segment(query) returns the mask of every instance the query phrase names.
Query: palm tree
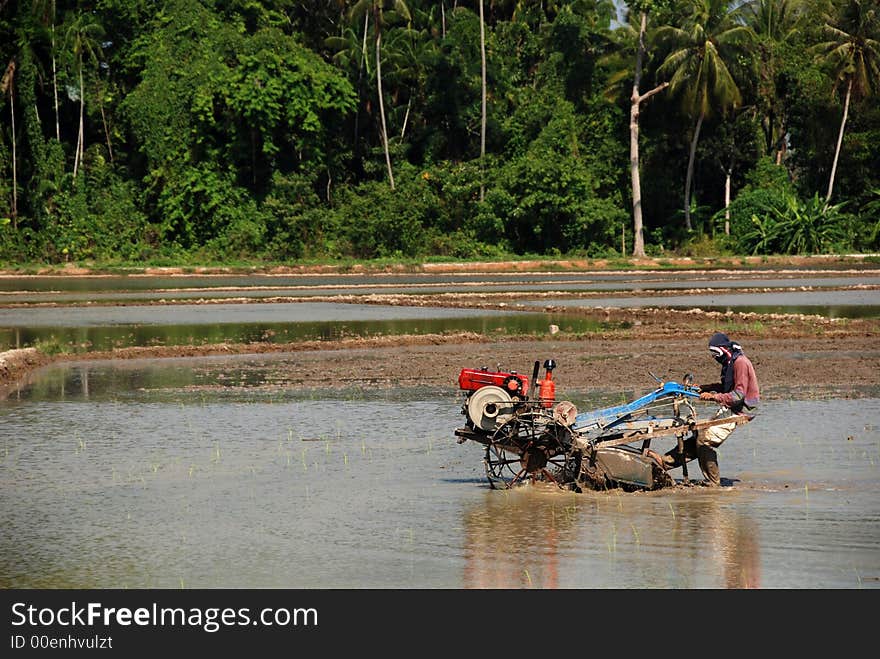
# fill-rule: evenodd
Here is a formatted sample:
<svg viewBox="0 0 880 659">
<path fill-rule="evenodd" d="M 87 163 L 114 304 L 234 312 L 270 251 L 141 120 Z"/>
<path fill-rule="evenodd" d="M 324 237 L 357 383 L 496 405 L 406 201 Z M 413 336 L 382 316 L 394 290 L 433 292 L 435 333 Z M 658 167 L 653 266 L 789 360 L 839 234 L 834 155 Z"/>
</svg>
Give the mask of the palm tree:
<svg viewBox="0 0 880 659">
<path fill-rule="evenodd" d="M 759 103 L 764 114 L 762 125 L 767 153 L 776 152 L 776 164 L 781 164 L 785 153 L 788 134 L 788 119 L 785 104 L 785 91 L 779 84 L 780 64 L 780 48 L 796 41 L 804 31 L 805 23 L 809 16 L 807 0 L 749 0 L 744 7 L 744 16 L 746 23 L 754 32 L 758 43 L 758 56 L 760 61 L 757 79 Z"/>
<path fill-rule="evenodd" d="M 487 92 L 486 77 L 485 23 L 484 16 L 484 5 L 483 0 L 479 0 L 480 32 L 481 60 L 481 133 L 480 166 L 481 179 L 480 184 L 480 201 L 484 200 L 485 193 L 484 176 L 484 166 L 487 116 L 486 101 Z"/>
<path fill-rule="evenodd" d="M 55 0 L 33 0 L 33 7 L 34 13 L 38 15 L 41 23 L 44 27 L 48 25 L 50 34 L 50 48 L 55 116 L 56 138 L 60 143 L 59 105 L 58 101 L 56 51 L 55 34 L 56 6 Z"/>
<path fill-rule="evenodd" d="M 388 143 L 383 94 L 381 64 L 381 47 L 382 27 L 386 22 L 385 11 L 392 11 L 409 22 L 410 18 L 409 10 L 403 0 L 358 0 L 352 8 L 350 13 L 352 18 L 358 18 L 368 11 L 373 18 L 378 101 L 380 110 L 381 131 L 389 180 L 391 189 L 395 187 Z"/>
<path fill-rule="evenodd" d="M 362 172 L 362 164 L 360 156 L 360 121 L 363 89 L 364 73 L 369 74 L 369 62 L 367 56 L 367 41 L 369 25 L 369 14 L 365 11 L 362 34 L 358 35 L 357 26 L 343 27 L 341 36 L 330 37 L 326 38 L 324 44 L 334 52 L 332 58 L 335 64 L 345 70 L 357 69 L 357 81 L 356 88 L 358 103 L 354 118 L 353 151 L 353 165 L 358 172 Z"/>
<path fill-rule="evenodd" d="M 84 118 L 85 96 L 83 72 L 84 62 L 87 58 L 95 64 L 99 63 L 98 59 L 102 54 L 99 40 L 104 34 L 103 28 L 96 20 L 93 14 L 89 12 L 81 12 L 74 15 L 67 25 L 65 35 L 65 43 L 73 59 L 73 63 L 79 83 L 79 96 L 80 104 L 78 137 L 75 154 L 73 174 L 76 178 L 78 167 L 82 161 L 84 153 Z"/>
<path fill-rule="evenodd" d="M 834 75 L 834 91 L 842 84 L 846 87 L 843 113 L 825 201 L 826 207 L 830 201 L 847 118 L 852 97 L 861 98 L 876 92 L 880 79 L 880 22 L 876 0 L 849 0 L 837 16 L 827 15 L 823 29 L 829 40 L 819 44 L 815 48 Z"/>
<path fill-rule="evenodd" d="M 11 59 L 0 82 L 0 93 L 9 93 L 11 126 L 12 161 L 13 183 L 12 189 L 13 195 L 11 213 L 13 217 L 13 228 L 17 228 L 17 168 L 15 114 L 14 107 L 14 81 L 16 65 L 15 59 Z"/>
<path fill-rule="evenodd" d="M 630 157 L 634 235 L 633 257 L 645 257 L 641 191 L 640 184 L 639 153 L 639 117 L 641 104 L 667 87 L 669 83 L 663 82 L 644 94 L 640 93 L 640 86 L 644 64 L 647 52 L 646 43 L 648 12 L 646 8 L 642 8 L 639 14 L 639 29 L 637 39 L 635 69 L 631 96 L 630 117 Z"/>
<path fill-rule="evenodd" d="M 729 0 L 693 0 L 693 13 L 683 21 L 683 27 L 663 26 L 657 30 L 658 43 L 671 45 L 671 50 L 657 71 L 660 75 L 669 77 L 671 95 L 680 97 L 683 111 L 692 119 L 696 119 L 690 146 L 684 197 L 685 226 L 688 231 L 692 229 L 690 207 L 694 159 L 701 128 L 705 118 L 718 111 L 724 112 L 739 105 L 741 101 L 740 91 L 731 72 L 733 58 L 744 44 L 752 40 L 752 31 L 737 21 L 739 6 Z"/>
</svg>

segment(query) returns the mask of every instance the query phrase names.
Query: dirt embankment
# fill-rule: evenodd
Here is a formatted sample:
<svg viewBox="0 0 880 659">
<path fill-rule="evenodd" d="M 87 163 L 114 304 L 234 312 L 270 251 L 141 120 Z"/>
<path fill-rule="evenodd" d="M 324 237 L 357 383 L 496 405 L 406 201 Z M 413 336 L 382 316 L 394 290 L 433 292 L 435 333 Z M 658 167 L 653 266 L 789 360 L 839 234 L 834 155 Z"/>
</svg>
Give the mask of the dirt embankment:
<svg viewBox="0 0 880 659">
<path fill-rule="evenodd" d="M 35 348 L 25 348 L 0 352 L 0 387 L 13 383 L 20 379 L 33 370 L 52 362 L 52 357 L 41 352 Z"/>
<path fill-rule="evenodd" d="M 680 379 L 686 373 L 693 373 L 698 384 L 717 380 L 717 366 L 706 351 L 708 337 L 720 329 L 741 343 L 755 365 L 763 391 L 770 396 L 795 392 L 853 398 L 880 387 L 880 346 L 877 341 L 879 321 L 871 319 L 835 321 L 812 316 L 779 316 L 643 309 L 591 311 L 609 327 L 604 331 L 580 335 L 550 330 L 543 336 L 511 336 L 464 333 L 348 338 L 331 341 L 130 347 L 109 351 L 47 356 L 31 348 L 0 354 L 0 397 L 19 386 L 28 372 L 55 361 L 120 360 L 211 356 L 284 354 L 274 363 L 273 386 L 300 388 L 327 387 L 457 387 L 457 375 L 462 367 L 514 370 L 531 375 L 534 362 L 552 358 L 557 362 L 557 391 L 642 390 L 653 386 L 652 373 L 662 379 Z"/>
<path fill-rule="evenodd" d="M 469 332 L 437 335 L 390 336 L 302 342 L 130 347 L 101 352 L 47 355 L 31 348 L 0 353 L 0 398 L 19 385 L 30 372 L 55 361 L 77 361 L 103 359 L 147 359 L 244 354 L 291 353 L 291 357 L 282 361 L 278 384 L 293 387 L 338 386 L 455 386 L 460 368 L 485 366 L 531 373 L 534 361 L 552 358 L 558 362 L 558 389 L 642 389 L 652 384 L 649 372 L 668 380 L 692 371 L 698 383 L 713 380 L 718 373 L 705 348 L 709 336 L 720 329 L 742 343 L 755 365 L 764 389 L 832 390 L 837 395 L 857 395 L 860 390 L 880 386 L 879 319 L 830 319 L 814 316 L 649 309 L 566 308 L 566 314 L 578 313 L 596 320 L 600 330 L 578 336 L 562 329 L 539 336 L 483 335 Z M 368 304 L 472 307 L 476 309 L 511 309 L 511 293 L 510 294 L 376 295 L 350 300 Z M 791 257 L 782 261 L 752 260 L 750 267 L 823 267 L 866 265 L 858 257 Z M 547 261 L 496 264 L 423 264 L 420 272 L 533 271 Z M 560 269 L 599 269 L 608 263 L 561 261 L 553 264 Z M 563 311 L 553 301 L 558 292 L 530 311 Z M 664 261 L 653 259 L 637 264 L 655 268 Z M 83 268 L 67 275 L 95 274 Z M 142 274 L 175 274 L 180 269 Z M 323 269 L 293 269 L 287 271 L 315 272 Z M 695 266 L 712 259 L 693 259 Z M 333 301 L 348 301 L 339 296 L 333 296 Z"/>
</svg>

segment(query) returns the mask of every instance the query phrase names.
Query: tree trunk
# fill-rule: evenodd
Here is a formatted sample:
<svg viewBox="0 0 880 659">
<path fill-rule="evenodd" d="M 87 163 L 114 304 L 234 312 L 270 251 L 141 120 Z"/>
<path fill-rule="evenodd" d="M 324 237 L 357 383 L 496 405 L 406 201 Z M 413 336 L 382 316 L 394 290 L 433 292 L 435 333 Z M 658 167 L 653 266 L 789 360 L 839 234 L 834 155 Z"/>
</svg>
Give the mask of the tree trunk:
<svg viewBox="0 0 880 659">
<path fill-rule="evenodd" d="M 725 190 L 724 194 L 725 208 L 725 223 L 724 227 L 725 235 L 730 236 L 730 213 L 729 209 L 730 201 L 731 189 L 732 167 L 725 171 Z"/>
<path fill-rule="evenodd" d="M 640 106 L 639 89 L 644 51 L 644 38 L 647 22 L 647 14 L 643 11 L 640 18 L 640 28 L 637 49 L 635 74 L 631 99 L 630 120 L 630 148 L 631 170 L 632 197 L 634 228 L 634 238 L 633 257 L 645 257 L 640 183 L 639 160 L 639 110 Z"/>
<path fill-rule="evenodd" d="M 54 36 L 55 30 L 54 22 L 51 29 L 52 33 L 51 41 L 52 55 L 52 67 L 53 89 L 55 113 L 56 135 L 56 139 L 60 142 L 59 105 L 58 103 L 57 80 L 55 50 L 55 40 Z"/>
<path fill-rule="evenodd" d="M 412 94 L 410 93 L 404 118 L 401 131 L 401 139 L 405 138 L 405 133 L 408 122 L 408 119 L 410 114 L 412 99 Z"/>
<path fill-rule="evenodd" d="M 364 16 L 364 28 L 361 52 L 361 59 L 358 73 L 357 90 L 357 107 L 355 112 L 354 123 L 353 164 L 356 174 L 362 174 L 362 163 L 360 153 L 359 126 L 362 106 L 363 84 L 363 75 L 367 53 L 367 44 L 369 13 L 367 11 Z"/>
<path fill-rule="evenodd" d="M 484 200 L 485 191 L 484 178 L 484 166 L 487 116 L 487 109 L 486 68 L 485 32 L 483 0 L 480 0 L 479 5 L 480 25 L 481 59 L 481 89 L 482 93 L 481 106 L 482 117 L 481 124 L 480 174 L 480 201 Z"/>
<path fill-rule="evenodd" d="M 692 231 L 692 226 L 690 212 L 690 202 L 695 154 L 696 148 L 698 141 L 702 123 L 705 115 L 701 112 L 694 130 L 694 136 L 691 143 L 686 177 L 684 206 L 685 212 L 685 226 L 687 231 Z"/>
<path fill-rule="evenodd" d="M 642 204 L 640 185 L 639 158 L 639 124 L 640 104 L 651 96 L 663 90 L 669 83 L 665 82 L 643 95 L 639 95 L 639 88 L 645 51 L 645 37 L 647 26 L 647 12 L 641 12 L 640 25 L 630 113 L 630 149 L 634 237 L 633 257 L 645 257 L 643 229 Z"/>
<path fill-rule="evenodd" d="M 84 112 L 84 86 L 82 72 L 82 67 L 80 66 L 79 74 L 80 90 L 80 103 L 79 126 L 73 173 L 74 178 L 75 178 L 84 153 L 84 122 L 83 118 Z"/>
<path fill-rule="evenodd" d="M 16 142 L 16 132 L 14 106 L 14 84 L 12 78 L 10 78 L 8 87 L 9 95 L 11 123 L 12 162 L 13 184 L 12 206 L 11 211 L 13 222 L 13 228 L 17 230 L 17 165 Z"/>
<path fill-rule="evenodd" d="M 848 110 L 850 101 L 852 85 L 852 77 L 848 83 L 843 115 L 840 127 L 829 183 L 828 189 L 825 202 L 825 209 L 829 205 L 832 194 L 835 176 L 844 133 L 845 125 L 848 115 Z"/>
<path fill-rule="evenodd" d="M 381 63 L 380 59 L 381 45 L 381 34 L 379 21 L 377 16 L 375 23 L 376 29 L 376 66 L 378 97 L 380 109 L 381 127 L 381 134 L 384 146 L 385 156 L 391 190 L 395 189 L 393 174 L 388 143 L 384 108 L 383 93 L 381 77 Z"/>
<path fill-rule="evenodd" d="M 107 122 L 102 98 L 103 94 L 102 91 L 99 95 L 99 103 L 103 126 L 110 159 L 111 163 L 114 162 L 114 157 L 112 149 L 108 123 Z"/>
</svg>

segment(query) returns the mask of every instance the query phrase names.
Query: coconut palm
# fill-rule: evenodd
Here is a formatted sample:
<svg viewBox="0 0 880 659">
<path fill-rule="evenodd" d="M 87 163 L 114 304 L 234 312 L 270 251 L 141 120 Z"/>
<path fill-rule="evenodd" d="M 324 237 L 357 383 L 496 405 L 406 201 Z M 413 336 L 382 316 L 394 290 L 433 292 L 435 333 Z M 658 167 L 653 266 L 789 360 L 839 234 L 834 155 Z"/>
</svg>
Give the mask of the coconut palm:
<svg viewBox="0 0 880 659">
<path fill-rule="evenodd" d="M 785 93 L 780 83 L 780 49 L 795 42 L 803 34 L 806 22 L 809 17 L 809 5 L 806 0 L 749 0 L 744 7 L 744 19 L 755 34 L 757 42 L 757 54 L 760 63 L 756 77 L 760 108 L 763 113 L 762 125 L 767 153 L 776 152 L 776 163 L 781 164 L 786 148 L 788 119 L 785 102 Z"/>
<path fill-rule="evenodd" d="M 357 79 L 356 88 L 358 103 L 354 118 L 353 151 L 353 164 L 358 172 L 362 171 L 362 165 L 360 157 L 360 123 L 362 99 L 365 73 L 369 76 L 369 61 L 367 57 L 367 42 L 369 23 L 369 14 L 364 12 L 362 31 L 358 33 L 359 25 L 343 26 L 341 36 L 327 37 L 324 42 L 325 46 L 333 51 L 332 59 L 334 63 L 342 69 L 351 72 L 357 69 Z"/>
<path fill-rule="evenodd" d="M 55 0 L 33 0 L 33 10 L 42 25 L 48 28 L 49 32 L 53 90 L 55 117 L 56 138 L 60 143 L 59 103 L 58 102 L 57 79 L 56 48 L 55 37 L 56 5 Z"/>
<path fill-rule="evenodd" d="M 15 114 L 14 99 L 14 84 L 16 65 L 14 57 L 9 62 L 0 82 L 0 93 L 8 93 L 10 106 L 11 128 L 12 162 L 13 183 L 12 190 L 13 195 L 11 213 L 13 217 L 13 227 L 17 229 L 17 167 Z"/>
<path fill-rule="evenodd" d="M 85 61 L 88 60 L 97 65 L 99 59 L 102 55 L 100 40 L 104 35 L 104 30 L 91 12 L 77 12 L 67 23 L 65 30 L 65 45 L 71 58 L 79 84 L 79 96 L 80 106 L 78 135 L 75 153 L 73 174 L 76 178 L 78 167 L 82 161 L 84 153 L 84 121 L 85 91 L 83 71 Z"/>
<path fill-rule="evenodd" d="M 716 112 L 724 112 L 741 104 L 741 94 L 732 72 L 734 59 L 754 37 L 752 31 L 737 20 L 740 9 L 739 5 L 728 0 L 692 0 L 692 14 L 684 19 L 682 26 L 664 26 L 658 29 L 656 36 L 659 44 L 670 49 L 658 70 L 660 75 L 669 79 L 671 95 L 680 98 L 682 109 L 687 116 L 696 120 L 691 139 L 684 196 L 685 226 L 688 231 L 692 230 L 690 206 L 694 159 L 701 128 L 704 120 Z"/>
<path fill-rule="evenodd" d="M 630 96 L 630 158 L 634 235 L 633 257 L 645 257 L 639 159 L 639 118 L 641 105 L 651 97 L 667 87 L 670 83 L 665 81 L 644 93 L 640 93 L 640 87 L 644 65 L 647 54 L 646 40 L 648 20 L 648 4 L 633 3 L 634 8 L 638 5 L 639 11 L 635 66 L 633 78 L 632 92 Z"/>
<path fill-rule="evenodd" d="M 481 64 L 481 133 L 480 166 L 481 177 L 480 186 L 480 200 L 483 201 L 485 196 L 484 167 L 487 116 L 486 101 L 487 92 L 486 79 L 486 60 L 484 6 L 483 0 L 479 0 L 480 32 Z"/>
<path fill-rule="evenodd" d="M 350 10 L 350 14 L 353 19 L 357 19 L 368 12 L 373 18 L 375 46 L 377 89 L 380 112 L 381 131 L 389 180 L 391 189 L 395 188 L 388 141 L 383 94 L 381 64 L 381 47 L 382 29 L 386 22 L 387 17 L 386 12 L 392 12 L 410 22 L 410 14 L 407 5 L 401 0 L 358 0 Z"/>
<path fill-rule="evenodd" d="M 838 15 L 827 15 L 823 30 L 828 40 L 816 45 L 815 49 L 824 62 L 833 71 L 835 92 L 842 84 L 846 88 L 843 112 L 825 202 L 827 206 L 832 195 L 836 171 L 851 99 L 864 97 L 877 92 L 880 79 L 880 13 L 876 0 L 848 0 Z"/>
</svg>

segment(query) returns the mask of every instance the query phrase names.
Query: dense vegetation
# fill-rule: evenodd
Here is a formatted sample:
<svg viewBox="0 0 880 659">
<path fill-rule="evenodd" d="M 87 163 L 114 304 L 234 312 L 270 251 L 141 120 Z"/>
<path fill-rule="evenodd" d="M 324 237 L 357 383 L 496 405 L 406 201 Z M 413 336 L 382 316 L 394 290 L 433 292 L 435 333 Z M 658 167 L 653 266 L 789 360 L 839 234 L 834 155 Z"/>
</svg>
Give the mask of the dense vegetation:
<svg viewBox="0 0 880 659">
<path fill-rule="evenodd" d="M 876 251 L 880 245 L 880 9 L 875 0 L 634 0 L 616 7 L 610 0 L 176 0 L 0 1 L 0 53 L 3 69 L 0 126 L 0 262 L 174 263 L 399 258 L 493 258 L 508 255 L 780 254 Z"/>
</svg>

